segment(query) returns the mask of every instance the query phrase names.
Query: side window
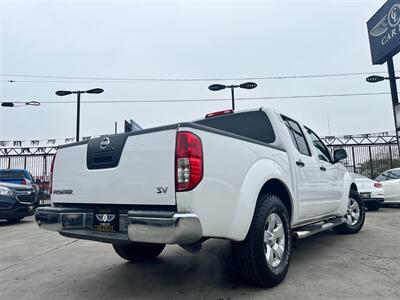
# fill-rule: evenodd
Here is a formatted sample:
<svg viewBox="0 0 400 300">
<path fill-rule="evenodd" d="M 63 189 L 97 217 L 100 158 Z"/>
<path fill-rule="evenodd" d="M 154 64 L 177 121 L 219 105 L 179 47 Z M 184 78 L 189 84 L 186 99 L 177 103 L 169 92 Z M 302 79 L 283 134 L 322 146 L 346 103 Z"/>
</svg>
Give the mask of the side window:
<svg viewBox="0 0 400 300">
<path fill-rule="evenodd" d="M 33 180 L 33 178 L 30 172 L 28 171 L 24 171 L 24 178 L 27 179 L 32 182 Z"/>
<path fill-rule="evenodd" d="M 314 147 L 317 151 L 318 156 L 319 160 L 332 163 L 332 161 L 329 150 L 327 148 L 323 143 L 319 137 L 311 130 L 307 128 L 307 131 L 310 136 Z"/>
<path fill-rule="evenodd" d="M 386 180 L 391 180 L 400 179 L 400 171 L 396 170 L 390 170 L 392 171 L 388 171 L 388 172 Z"/>
<path fill-rule="evenodd" d="M 383 173 L 378 176 L 375 180 L 381 182 L 381 181 L 385 181 L 388 180 L 389 174 L 389 172 L 387 171 Z"/>
<path fill-rule="evenodd" d="M 294 144 L 300 153 L 307 156 L 311 156 L 311 153 L 306 140 L 304 136 L 303 132 L 297 122 L 282 115 L 282 118 L 284 122 L 287 127 L 292 140 Z"/>
<path fill-rule="evenodd" d="M 393 177 L 393 179 L 400 179 L 400 170 L 396 169 L 397 170 L 392 170 L 391 173 L 391 177 Z"/>
</svg>

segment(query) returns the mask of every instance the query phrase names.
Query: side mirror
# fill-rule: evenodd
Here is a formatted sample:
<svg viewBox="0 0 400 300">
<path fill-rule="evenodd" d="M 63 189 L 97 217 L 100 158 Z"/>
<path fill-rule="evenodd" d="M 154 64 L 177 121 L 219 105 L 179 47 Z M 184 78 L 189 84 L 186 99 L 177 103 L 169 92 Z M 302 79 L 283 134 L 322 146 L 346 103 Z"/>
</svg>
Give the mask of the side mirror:
<svg viewBox="0 0 400 300">
<path fill-rule="evenodd" d="M 35 184 L 41 184 L 42 183 L 41 179 L 35 179 Z"/>
<path fill-rule="evenodd" d="M 334 151 L 334 161 L 335 163 L 346 158 L 347 158 L 347 153 L 345 149 L 338 149 Z"/>
</svg>

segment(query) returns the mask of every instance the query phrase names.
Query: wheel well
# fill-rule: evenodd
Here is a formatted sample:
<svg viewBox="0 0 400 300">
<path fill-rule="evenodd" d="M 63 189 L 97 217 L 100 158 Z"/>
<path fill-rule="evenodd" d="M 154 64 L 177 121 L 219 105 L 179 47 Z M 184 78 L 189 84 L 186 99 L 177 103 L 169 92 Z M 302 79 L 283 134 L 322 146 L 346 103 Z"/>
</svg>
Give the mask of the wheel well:
<svg viewBox="0 0 400 300">
<path fill-rule="evenodd" d="M 271 194 L 279 197 L 283 202 L 288 212 L 290 219 L 292 219 L 292 203 L 290 194 L 288 191 L 286 186 L 280 181 L 276 179 L 271 179 L 264 184 L 259 194 L 259 195 L 264 194 Z"/>
<path fill-rule="evenodd" d="M 358 189 L 355 183 L 352 183 L 350 187 L 350 190 L 353 190 L 358 191 Z"/>
</svg>

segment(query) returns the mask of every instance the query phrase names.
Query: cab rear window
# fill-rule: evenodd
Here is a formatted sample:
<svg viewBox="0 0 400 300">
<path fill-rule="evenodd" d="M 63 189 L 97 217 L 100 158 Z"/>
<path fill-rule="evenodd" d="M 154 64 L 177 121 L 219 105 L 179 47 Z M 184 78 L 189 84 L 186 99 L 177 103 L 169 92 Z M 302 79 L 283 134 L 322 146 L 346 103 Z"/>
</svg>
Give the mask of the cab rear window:
<svg viewBox="0 0 400 300">
<path fill-rule="evenodd" d="M 270 121 L 267 115 L 262 111 L 254 111 L 250 112 L 236 113 L 203 119 L 195 122 L 195 123 L 213 128 L 231 133 L 265 143 L 273 143 L 275 140 L 275 134 Z"/>
</svg>

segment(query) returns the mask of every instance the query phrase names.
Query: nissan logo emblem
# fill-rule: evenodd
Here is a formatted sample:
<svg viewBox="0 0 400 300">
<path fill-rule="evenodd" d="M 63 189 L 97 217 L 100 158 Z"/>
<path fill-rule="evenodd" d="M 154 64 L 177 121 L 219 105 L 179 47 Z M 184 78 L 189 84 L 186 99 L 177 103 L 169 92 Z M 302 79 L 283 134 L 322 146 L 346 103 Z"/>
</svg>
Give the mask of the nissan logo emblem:
<svg viewBox="0 0 400 300">
<path fill-rule="evenodd" d="M 107 137 L 103 139 L 100 143 L 100 149 L 104 150 L 105 149 L 107 148 L 110 143 L 110 139 Z"/>
</svg>

